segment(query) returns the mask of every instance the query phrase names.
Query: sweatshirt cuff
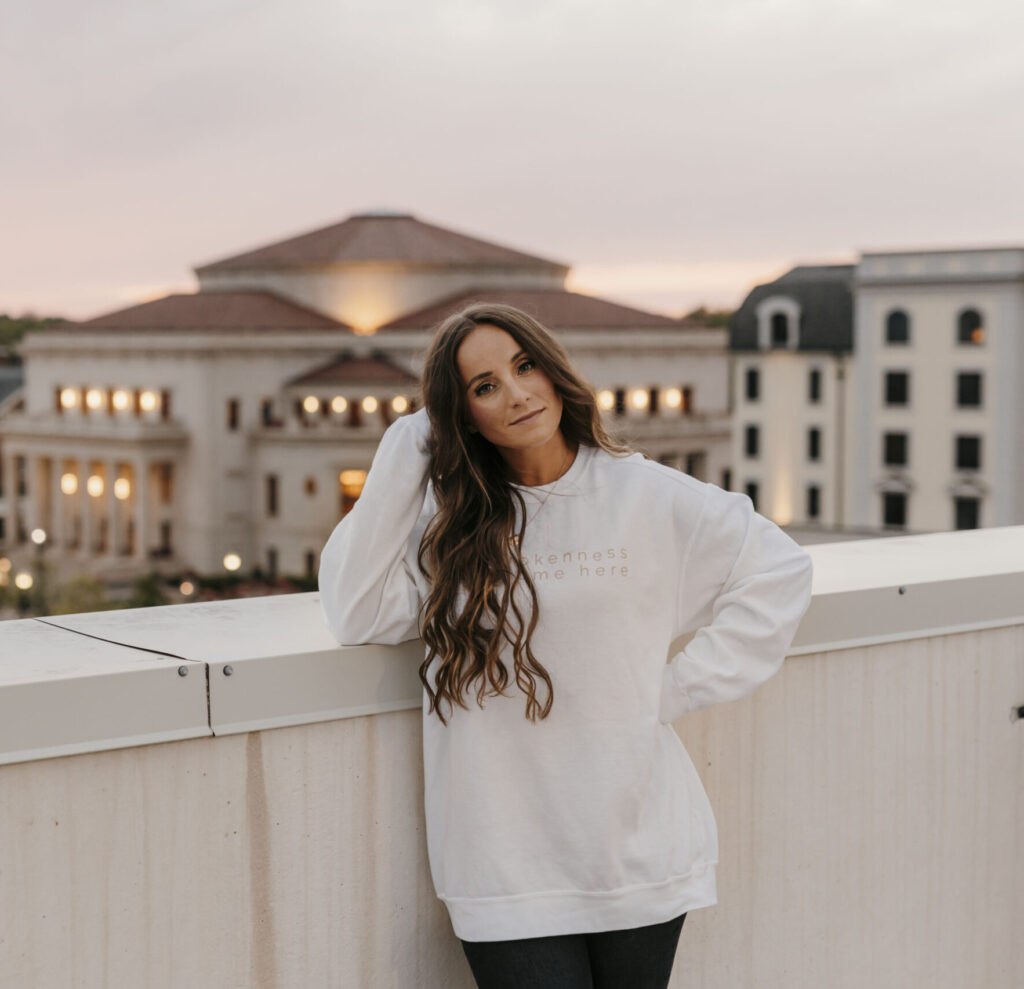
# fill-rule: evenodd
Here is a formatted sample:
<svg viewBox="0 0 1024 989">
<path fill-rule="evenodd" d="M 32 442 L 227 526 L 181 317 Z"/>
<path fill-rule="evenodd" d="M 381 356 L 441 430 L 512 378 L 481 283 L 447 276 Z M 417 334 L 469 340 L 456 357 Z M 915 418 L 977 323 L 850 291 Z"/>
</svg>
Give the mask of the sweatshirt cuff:
<svg viewBox="0 0 1024 989">
<path fill-rule="evenodd" d="M 673 660 L 666 664 L 663 670 L 659 714 L 659 722 L 664 723 L 671 723 L 685 714 L 697 709 L 697 706 L 686 690 L 677 684 L 674 669 L 674 662 L 677 657 L 673 657 Z"/>
</svg>

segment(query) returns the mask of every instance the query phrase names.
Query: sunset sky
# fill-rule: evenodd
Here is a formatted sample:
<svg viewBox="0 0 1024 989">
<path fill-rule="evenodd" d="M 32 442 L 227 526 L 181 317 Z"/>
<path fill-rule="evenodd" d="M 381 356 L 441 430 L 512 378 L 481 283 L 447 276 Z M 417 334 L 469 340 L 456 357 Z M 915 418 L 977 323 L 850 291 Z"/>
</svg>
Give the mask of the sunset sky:
<svg viewBox="0 0 1024 989">
<path fill-rule="evenodd" d="M 194 285 L 190 266 L 334 222 L 366 209 L 388 208 L 575 266 L 571 287 L 675 315 L 701 304 L 732 307 L 754 285 L 801 261 L 845 261 L 861 250 L 1024 245 L 1024 6 L 1015 0 L 842 0 L 499 0 L 377 0 L 357 5 L 337 0 L 184 0 L 158 5 L 125 0 L 32 0 L 0 14 L 0 48 L 5 74 L 0 161 L 0 312 L 87 316 Z"/>
</svg>

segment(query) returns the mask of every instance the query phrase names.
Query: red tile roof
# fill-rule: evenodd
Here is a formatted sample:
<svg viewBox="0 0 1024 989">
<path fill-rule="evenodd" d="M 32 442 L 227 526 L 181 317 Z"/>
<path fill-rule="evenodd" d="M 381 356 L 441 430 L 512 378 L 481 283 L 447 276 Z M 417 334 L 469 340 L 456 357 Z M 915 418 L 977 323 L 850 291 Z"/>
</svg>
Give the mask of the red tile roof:
<svg viewBox="0 0 1024 989">
<path fill-rule="evenodd" d="M 313 331 L 352 332 L 348 326 L 323 314 L 284 299 L 272 293 L 255 291 L 239 292 L 209 291 L 189 294 L 175 294 L 82 321 L 59 324 L 53 330 L 82 332 L 129 331 L 155 332 L 198 331 L 222 332 L 228 331 L 266 332 L 271 331 Z"/>
<path fill-rule="evenodd" d="M 523 310 L 551 329 L 611 329 L 620 330 L 662 328 L 679 330 L 688 328 L 684 322 L 594 297 L 562 290 L 496 289 L 459 293 L 440 302 L 401 317 L 381 327 L 378 331 L 433 328 L 449 315 L 475 302 L 501 303 Z"/>
<path fill-rule="evenodd" d="M 492 265 L 547 268 L 562 273 L 568 273 L 567 266 L 423 222 L 408 214 L 365 214 L 353 216 L 339 223 L 217 261 L 196 267 L 197 274 L 228 270 L 317 266 L 364 262 L 384 261 L 438 265 Z"/>
<path fill-rule="evenodd" d="M 298 376 L 287 382 L 287 387 L 300 386 L 372 383 L 377 384 L 418 385 L 418 380 L 416 376 L 382 356 L 357 357 L 347 354 L 343 354 L 328 363 L 311 371 Z"/>
</svg>

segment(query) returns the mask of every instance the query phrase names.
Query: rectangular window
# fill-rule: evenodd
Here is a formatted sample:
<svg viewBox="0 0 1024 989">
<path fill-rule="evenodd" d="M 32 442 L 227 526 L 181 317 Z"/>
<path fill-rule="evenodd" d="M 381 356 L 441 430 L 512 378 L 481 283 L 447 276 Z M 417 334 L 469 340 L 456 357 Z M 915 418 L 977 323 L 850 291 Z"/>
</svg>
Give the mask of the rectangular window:
<svg viewBox="0 0 1024 989">
<path fill-rule="evenodd" d="M 979 470 L 981 466 L 981 437 L 976 435 L 957 435 L 955 439 L 955 468 L 963 470 Z"/>
<path fill-rule="evenodd" d="M 731 470 L 727 468 L 722 470 L 721 481 L 721 488 L 726 491 L 731 491 Z"/>
<path fill-rule="evenodd" d="M 748 425 L 745 429 L 745 438 L 744 451 L 746 456 L 750 458 L 756 458 L 759 454 L 759 427 L 756 425 Z"/>
<path fill-rule="evenodd" d="M 27 494 L 26 461 L 26 457 L 17 455 L 14 459 L 15 469 L 15 491 L 17 496 L 24 496 Z"/>
<path fill-rule="evenodd" d="M 260 408 L 261 421 L 264 426 L 271 426 L 275 423 L 273 419 L 274 401 L 270 397 L 262 400 Z"/>
<path fill-rule="evenodd" d="M 974 529 L 979 527 L 980 509 L 980 499 L 972 497 L 954 497 L 955 529 Z"/>
<path fill-rule="evenodd" d="M 821 458 L 821 431 L 819 427 L 809 427 L 807 435 L 807 455 L 809 461 L 819 461 Z"/>
<path fill-rule="evenodd" d="M 906 495 L 901 492 L 887 492 L 882 494 L 883 500 L 883 524 L 887 527 L 906 528 Z"/>
<path fill-rule="evenodd" d="M 808 485 L 806 490 L 807 500 L 806 512 L 808 519 L 818 519 L 820 512 L 820 487 L 817 485 Z"/>
<path fill-rule="evenodd" d="M 957 374 L 957 407 L 980 407 L 982 403 L 982 374 L 977 372 L 962 372 Z"/>
<path fill-rule="evenodd" d="M 624 388 L 616 388 L 614 394 L 614 410 L 616 415 L 624 415 L 626 411 L 626 393 Z"/>
<path fill-rule="evenodd" d="M 753 481 L 748 481 L 745 486 L 745 492 L 750 499 L 756 512 L 758 506 L 758 483 Z"/>
<path fill-rule="evenodd" d="M 159 553 L 163 556 L 168 556 L 172 554 L 172 544 L 171 540 L 172 522 L 164 520 L 160 522 L 160 540 Z"/>
<path fill-rule="evenodd" d="M 274 474 L 267 474 L 265 478 L 265 497 L 266 515 L 269 517 L 277 517 L 278 513 L 278 475 Z"/>
<path fill-rule="evenodd" d="M 885 432 L 883 439 L 883 464 L 887 466 L 906 466 L 908 462 L 908 434 L 900 432 Z"/>
<path fill-rule="evenodd" d="M 649 389 L 649 412 L 652 416 L 657 414 L 659 409 L 659 390 L 656 386 Z"/>
<path fill-rule="evenodd" d="M 745 396 L 748 401 L 758 401 L 760 396 L 759 393 L 759 368 L 746 368 L 745 391 Z"/>
<path fill-rule="evenodd" d="M 6 530 L 6 521 L 4 517 L 0 515 L 0 544 L 5 540 Z"/>
<path fill-rule="evenodd" d="M 171 415 L 171 392 L 164 388 L 160 393 L 160 416 L 163 421 L 169 420 Z"/>
<path fill-rule="evenodd" d="M 682 387 L 682 410 L 683 414 L 688 414 L 694 411 L 694 391 L 692 386 L 687 385 Z"/>
<path fill-rule="evenodd" d="M 901 371 L 890 371 L 885 373 L 884 386 L 885 404 L 891 406 L 905 406 L 909 404 L 909 373 Z"/>
<path fill-rule="evenodd" d="M 276 580 L 278 572 L 278 550 L 274 547 L 267 547 L 267 566 L 268 576 L 270 580 Z"/>
<path fill-rule="evenodd" d="M 316 560 L 316 554 L 310 550 L 305 553 L 305 570 L 307 578 L 313 578 L 317 575 Z"/>
<path fill-rule="evenodd" d="M 814 368 L 809 371 L 808 384 L 808 398 L 809 402 L 815 404 L 821 402 L 821 381 L 822 377 L 820 369 Z"/>
<path fill-rule="evenodd" d="M 227 401 L 227 428 L 232 431 L 236 431 L 239 427 L 240 417 L 240 400 L 236 398 L 232 398 Z"/>
<path fill-rule="evenodd" d="M 173 464 L 165 462 L 158 464 L 158 474 L 159 496 L 161 504 L 170 504 L 173 499 Z"/>
</svg>

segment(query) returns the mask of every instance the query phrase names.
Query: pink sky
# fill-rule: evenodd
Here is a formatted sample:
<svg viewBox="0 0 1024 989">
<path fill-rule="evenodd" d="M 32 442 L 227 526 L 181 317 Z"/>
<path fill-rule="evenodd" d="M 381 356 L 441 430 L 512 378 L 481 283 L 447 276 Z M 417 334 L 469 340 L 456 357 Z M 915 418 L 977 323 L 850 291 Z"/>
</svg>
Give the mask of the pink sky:
<svg viewBox="0 0 1024 989">
<path fill-rule="evenodd" d="M 1024 244 L 1024 128 L 1019 125 L 1024 92 L 1024 14 L 1012 0 L 813 3 L 809 0 L 632 0 L 508 0 L 501 2 L 381 0 L 360 10 L 325 0 L 184 0 L 157 8 L 121 0 L 85 5 L 69 0 L 37 0 L 6 14 L 0 45 L 12 97 L 2 102 L 0 311 L 87 316 L 169 291 L 193 288 L 190 266 L 342 219 L 380 206 L 575 265 L 572 287 L 677 315 L 697 305 L 735 306 L 752 284 L 774 277 L 793 263 L 851 261 L 859 250 Z"/>
</svg>

